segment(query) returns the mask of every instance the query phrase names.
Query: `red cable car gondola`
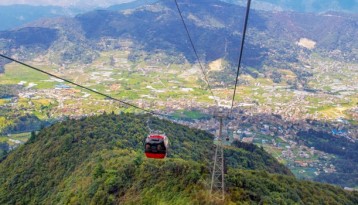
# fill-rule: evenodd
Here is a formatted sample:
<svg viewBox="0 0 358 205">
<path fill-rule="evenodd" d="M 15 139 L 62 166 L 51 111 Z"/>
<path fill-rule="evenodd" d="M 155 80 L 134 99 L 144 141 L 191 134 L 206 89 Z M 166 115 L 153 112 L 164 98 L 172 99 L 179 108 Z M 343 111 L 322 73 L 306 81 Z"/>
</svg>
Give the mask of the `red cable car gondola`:
<svg viewBox="0 0 358 205">
<path fill-rule="evenodd" d="M 168 145 L 168 138 L 163 134 L 151 134 L 146 138 L 145 145 L 145 154 L 147 158 L 157 158 L 161 159 L 166 157 L 167 153 Z"/>
</svg>

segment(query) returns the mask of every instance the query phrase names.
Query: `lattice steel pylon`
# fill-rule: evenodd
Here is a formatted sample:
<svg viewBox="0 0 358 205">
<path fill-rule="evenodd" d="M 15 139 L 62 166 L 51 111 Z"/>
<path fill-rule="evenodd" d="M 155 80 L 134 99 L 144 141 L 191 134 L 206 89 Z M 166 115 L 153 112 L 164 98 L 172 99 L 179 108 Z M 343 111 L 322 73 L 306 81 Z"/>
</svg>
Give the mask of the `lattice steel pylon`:
<svg viewBox="0 0 358 205">
<path fill-rule="evenodd" d="M 216 198 L 220 200 L 224 200 L 225 198 L 225 193 L 224 172 L 224 162 L 223 141 L 222 131 L 223 123 L 223 115 L 219 115 L 217 116 L 219 119 L 220 123 L 218 140 L 216 146 L 215 144 L 215 149 L 214 162 L 211 181 L 211 187 L 210 191 L 211 197 Z"/>
</svg>

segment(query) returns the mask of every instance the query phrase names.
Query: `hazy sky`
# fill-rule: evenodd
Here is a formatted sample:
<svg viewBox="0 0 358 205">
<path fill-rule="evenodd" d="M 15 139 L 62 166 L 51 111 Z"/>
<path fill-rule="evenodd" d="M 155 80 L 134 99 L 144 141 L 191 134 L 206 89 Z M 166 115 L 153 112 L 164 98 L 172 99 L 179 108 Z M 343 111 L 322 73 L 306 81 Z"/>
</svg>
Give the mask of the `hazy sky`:
<svg viewBox="0 0 358 205">
<path fill-rule="evenodd" d="M 115 4 L 129 2 L 134 0 L 0 0 L 0 5 L 24 4 L 35 5 L 45 5 L 66 6 L 82 6 L 87 7 L 85 6 L 98 7 L 103 7 Z"/>
</svg>

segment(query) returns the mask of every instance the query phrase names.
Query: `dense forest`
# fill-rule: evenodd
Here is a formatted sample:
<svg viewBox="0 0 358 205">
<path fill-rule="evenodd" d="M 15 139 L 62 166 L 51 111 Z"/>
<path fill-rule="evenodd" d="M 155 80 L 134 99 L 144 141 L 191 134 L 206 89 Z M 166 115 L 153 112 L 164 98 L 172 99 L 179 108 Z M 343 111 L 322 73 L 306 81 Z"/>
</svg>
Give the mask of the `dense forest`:
<svg viewBox="0 0 358 205">
<path fill-rule="evenodd" d="M 151 117 L 150 129 L 164 131 L 170 140 L 170 150 L 167 159 L 161 160 L 145 159 L 143 152 L 143 142 L 149 131 L 147 125 L 148 115 L 123 114 L 117 115 L 112 113 L 75 120 L 71 119 L 57 123 L 41 130 L 37 135 L 33 133 L 30 139 L 26 144 L 11 152 L 7 156 L 0 164 L 0 204 L 231 204 L 358 204 L 358 193 L 345 191 L 339 187 L 295 179 L 291 172 L 262 149 L 256 146 L 238 142 L 232 147 L 227 147 L 225 152 L 226 162 L 226 198 L 224 202 L 212 200 L 208 195 L 211 161 L 214 148 L 212 135 L 201 130 L 193 129 L 164 120 Z"/>
</svg>

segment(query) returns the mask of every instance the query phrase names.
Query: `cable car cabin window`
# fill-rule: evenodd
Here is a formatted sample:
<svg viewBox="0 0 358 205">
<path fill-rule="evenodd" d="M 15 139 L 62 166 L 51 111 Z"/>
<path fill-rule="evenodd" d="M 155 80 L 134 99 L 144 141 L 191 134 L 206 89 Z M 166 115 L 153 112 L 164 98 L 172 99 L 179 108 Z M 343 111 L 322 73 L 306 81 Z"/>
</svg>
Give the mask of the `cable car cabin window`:
<svg viewBox="0 0 358 205">
<path fill-rule="evenodd" d="M 145 146 L 145 151 L 148 152 L 164 152 L 165 154 L 166 149 L 164 143 L 164 141 L 156 142 L 150 141 L 152 142 L 147 142 Z"/>
</svg>

